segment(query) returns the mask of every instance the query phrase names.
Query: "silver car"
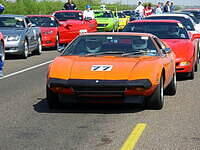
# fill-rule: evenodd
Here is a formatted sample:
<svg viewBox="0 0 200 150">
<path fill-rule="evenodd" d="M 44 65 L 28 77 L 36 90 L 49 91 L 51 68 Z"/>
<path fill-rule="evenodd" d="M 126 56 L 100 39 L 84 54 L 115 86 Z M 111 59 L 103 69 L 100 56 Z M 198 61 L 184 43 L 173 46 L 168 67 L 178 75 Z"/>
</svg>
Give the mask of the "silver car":
<svg viewBox="0 0 200 150">
<path fill-rule="evenodd" d="M 26 58 L 32 53 L 39 55 L 41 54 L 42 50 L 41 38 L 41 34 L 39 28 L 33 27 L 31 23 L 27 17 L 26 16 L 16 15 L 0 15 L 0 32 L 2 32 L 4 36 L 5 44 L 5 53 L 8 54 L 19 55 L 23 58 Z"/>
</svg>

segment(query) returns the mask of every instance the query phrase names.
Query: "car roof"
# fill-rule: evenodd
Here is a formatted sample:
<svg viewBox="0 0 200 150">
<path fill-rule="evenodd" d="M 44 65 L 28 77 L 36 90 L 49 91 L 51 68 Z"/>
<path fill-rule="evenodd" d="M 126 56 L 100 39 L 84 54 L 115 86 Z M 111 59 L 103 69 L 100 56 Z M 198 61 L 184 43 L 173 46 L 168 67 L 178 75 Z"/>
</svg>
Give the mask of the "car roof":
<svg viewBox="0 0 200 150">
<path fill-rule="evenodd" d="M 182 11 L 200 11 L 200 8 L 187 8 L 189 9 L 185 9 Z"/>
<path fill-rule="evenodd" d="M 188 15 L 184 14 L 177 14 L 173 13 L 175 14 L 156 14 L 148 16 L 147 18 L 150 17 L 148 18 L 153 17 L 159 16 L 157 17 L 162 16 L 174 16 L 179 17 L 190 18 Z"/>
<path fill-rule="evenodd" d="M 27 15 L 27 17 L 53 17 L 55 16 L 47 15 Z"/>
<path fill-rule="evenodd" d="M 130 22 L 132 23 L 136 23 L 149 22 L 156 22 L 169 23 L 180 23 L 180 21 L 174 20 L 161 20 L 163 19 L 159 20 L 149 20 L 151 19 L 147 20 L 143 19 L 145 20 L 135 20 Z"/>
<path fill-rule="evenodd" d="M 128 32 L 98 32 L 94 33 L 85 33 L 81 35 L 116 35 L 131 36 L 142 36 L 155 37 L 155 36 L 149 33 L 142 33 Z"/>
<path fill-rule="evenodd" d="M 55 13 L 68 12 L 78 12 L 82 13 L 82 11 L 80 10 L 61 10 L 53 12 Z"/>
<path fill-rule="evenodd" d="M 23 15 L 17 15 L 8 14 L 4 15 L 0 15 L 0 17 L 18 17 L 25 18 L 25 16 Z"/>
</svg>

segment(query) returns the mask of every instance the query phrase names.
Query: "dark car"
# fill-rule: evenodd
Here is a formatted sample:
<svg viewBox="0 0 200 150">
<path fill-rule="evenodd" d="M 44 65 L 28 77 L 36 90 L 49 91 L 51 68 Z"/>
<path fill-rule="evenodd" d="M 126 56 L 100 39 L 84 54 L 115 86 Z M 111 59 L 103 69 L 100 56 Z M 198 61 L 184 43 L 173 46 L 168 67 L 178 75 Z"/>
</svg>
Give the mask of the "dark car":
<svg viewBox="0 0 200 150">
<path fill-rule="evenodd" d="M 30 55 L 28 54 L 34 53 L 39 55 L 42 51 L 41 38 L 40 29 L 36 27 L 33 27 L 31 22 L 30 21 L 26 16 L 16 15 L 1 15 L 0 18 L 0 32 L 2 32 L 4 36 L 5 44 L 5 52 L 6 54 L 19 55 L 24 58 L 26 58 Z"/>
<path fill-rule="evenodd" d="M 124 10 L 123 12 L 125 15 L 130 17 L 130 21 L 136 20 L 137 16 L 138 15 L 134 12 L 136 11 L 130 10 Z"/>
<path fill-rule="evenodd" d="M 181 12 L 183 11 L 179 12 L 178 11 L 173 13 L 180 14 L 185 14 L 192 18 L 193 21 L 197 24 L 199 24 L 200 22 L 195 16 L 193 13 L 189 12 Z"/>
<path fill-rule="evenodd" d="M 189 12 L 193 13 L 196 18 L 200 21 L 200 9 L 184 9 L 186 10 L 182 10 L 182 12 Z"/>
</svg>

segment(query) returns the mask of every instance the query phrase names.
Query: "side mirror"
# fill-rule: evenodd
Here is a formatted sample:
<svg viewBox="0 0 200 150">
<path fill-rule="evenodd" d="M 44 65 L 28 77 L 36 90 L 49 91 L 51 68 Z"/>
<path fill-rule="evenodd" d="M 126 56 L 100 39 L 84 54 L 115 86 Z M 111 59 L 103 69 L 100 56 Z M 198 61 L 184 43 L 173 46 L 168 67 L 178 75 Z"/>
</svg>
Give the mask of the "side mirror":
<svg viewBox="0 0 200 150">
<path fill-rule="evenodd" d="M 28 25 L 28 27 L 32 27 L 32 23 L 28 23 L 27 27 Z"/>
<path fill-rule="evenodd" d="M 35 27 L 36 27 L 36 24 L 33 24 L 30 26 Z"/>
<path fill-rule="evenodd" d="M 65 47 L 66 46 L 59 46 L 58 51 L 58 52 L 62 53 L 64 51 Z"/>
<path fill-rule="evenodd" d="M 161 51 L 165 54 L 167 54 L 171 52 L 171 48 L 166 48 Z"/>
</svg>

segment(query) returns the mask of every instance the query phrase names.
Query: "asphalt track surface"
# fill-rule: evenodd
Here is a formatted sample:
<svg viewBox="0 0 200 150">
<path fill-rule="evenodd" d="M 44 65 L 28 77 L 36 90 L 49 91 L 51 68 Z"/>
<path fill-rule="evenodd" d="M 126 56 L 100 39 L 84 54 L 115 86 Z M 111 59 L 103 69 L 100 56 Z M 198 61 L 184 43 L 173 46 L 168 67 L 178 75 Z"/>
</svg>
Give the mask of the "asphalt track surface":
<svg viewBox="0 0 200 150">
<path fill-rule="evenodd" d="M 76 105 L 55 110 L 49 110 L 47 104 L 45 90 L 46 76 L 48 65 L 44 63 L 48 62 L 60 54 L 54 51 L 48 51 L 39 56 L 31 56 L 26 60 L 11 58 L 6 59 L 5 73 L 6 78 L 0 78 L 0 150 L 120 150 L 127 139 L 137 125 L 141 123 L 147 125 L 133 148 L 137 150 L 200 150 L 200 88 L 200 73 L 195 73 L 195 80 L 185 80 L 179 79 L 178 84 L 178 88 L 176 96 L 165 96 L 165 107 L 161 110 L 145 110 L 141 107 L 137 106 L 117 105 Z M 130 143 L 137 140 L 132 140 L 127 141 Z M 26 69 L 31 67 L 31 69 Z"/>
</svg>

